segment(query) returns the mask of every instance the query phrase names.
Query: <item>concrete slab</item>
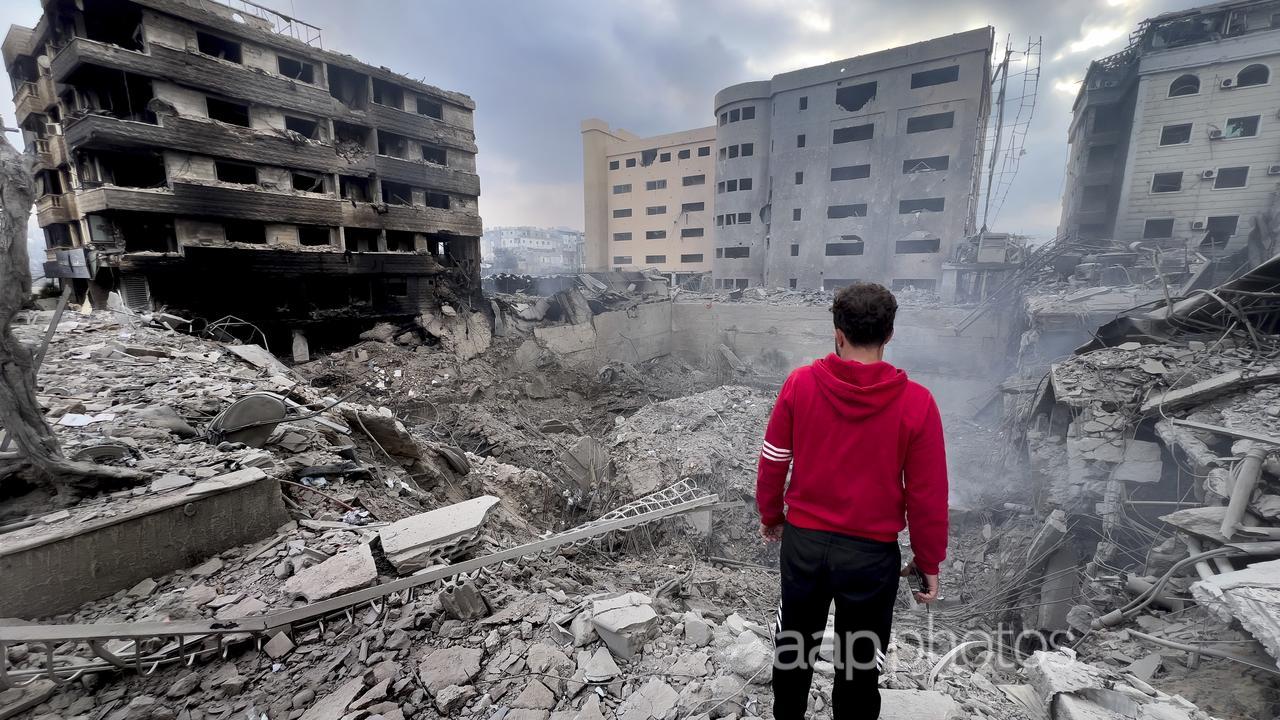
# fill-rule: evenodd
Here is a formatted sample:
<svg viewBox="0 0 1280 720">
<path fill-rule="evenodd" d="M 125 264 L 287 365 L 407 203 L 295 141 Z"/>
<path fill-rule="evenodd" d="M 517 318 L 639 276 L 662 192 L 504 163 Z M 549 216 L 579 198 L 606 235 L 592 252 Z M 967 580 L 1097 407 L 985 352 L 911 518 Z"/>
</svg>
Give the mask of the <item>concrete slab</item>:
<svg viewBox="0 0 1280 720">
<path fill-rule="evenodd" d="M 598 599 L 592 603 L 592 620 L 596 631 L 615 656 L 631 660 L 656 629 L 658 622 L 657 614 L 652 607 L 650 598 L 638 592 L 630 592 L 618 596 Z"/>
<path fill-rule="evenodd" d="M 1113 477 L 1116 480 L 1137 483 L 1155 483 L 1161 481 L 1163 468 L 1161 445 L 1154 442 L 1134 440 L 1129 440 L 1125 447 L 1122 461 L 1115 470 Z"/>
<path fill-rule="evenodd" d="M 486 495 L 466 501 L 402 519 L 378 531 L 384 553 L 389 562 L 402 573 L 412 573 L 439 562 L 441 548 L 459 538 L 475 533 L 485 520 L 489 512 L 500 501 L 496 496 Z"/>
<path fill-rule="evenodd" d="M 1280 559 L 1254 564 L 1242 570 L 1222 574 L 1193 584 L 1191 588 L 1193 597 L 1225 622 L 1236 620 L 1263 645 L 1269 654 L 1280 664 Z"/>
<path fill-rule="evenodd" d="M 281 590 L 290 597 L 303 597 L 309 602 L 315 602 L 369 586 L 377 580 L 377 571 L 369 544 L 362 543 L 354 548 L 340 553 L 317 565 L 308 568 L 288 579 Z"/>
<path fill-rule="evenodd" d="M 960 708 L 950 696 L 934 691 L 908 690 L 881 690 L 882 709 L 880 715 L 880 720 L 953 720 L 961 717 Z"/>
</svg>

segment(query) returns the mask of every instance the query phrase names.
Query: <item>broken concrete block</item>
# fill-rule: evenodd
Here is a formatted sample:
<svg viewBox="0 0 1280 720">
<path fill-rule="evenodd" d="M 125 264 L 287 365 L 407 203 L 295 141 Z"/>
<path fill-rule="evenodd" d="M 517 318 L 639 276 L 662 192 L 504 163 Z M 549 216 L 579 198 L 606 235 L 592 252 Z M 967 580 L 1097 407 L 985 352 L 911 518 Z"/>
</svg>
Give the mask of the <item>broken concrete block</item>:
<svg viewBox="0 0 1280 720">
<path fill-rule="evenodd" d="M 293 650 L 294 644 L 285 632 L 281 631 L 276 633 L 263 647 L 263 652 L 273 659 L 278 659 L 286 655 Z"/>
<path fill-rule="evenodd" d="M 550 710 L 556 706 L 556 697 L 548 687 L 536 679 L 531 679 L 522 691 L 511 703 L 512 707 L 528 709 L 541 709 Z"/>
<path fill-rule="evenodd" d="M 1272 657 L 1280 660 L 1280 631 L 1274 618 L 1280 617 L 1280 559 L 1252 564 L 1244 569 L 1222 574 L 1197 582 L 1191 586 L 1192 596 L 1226 623 L 1236 620 L 1263 645 Z"/>
<path fill-rule="evenodd" d="M 438 596 L 442 607 L 446 616 L 459 620 L 471 620 L 485 617 L 490 613 L 486 600 L 475 585 L 469 582 L 465 582 L 443 589 Z"/>
<path fill-rule="evenodd" d="M 365 433 L 374 440 L 390 455 L 403 458 L 421 459 L 422 453 L 414 438 L 400 421 L 388 409 L 354 406 L 347 403 L 340 406 L 344 418 L 353 430 L 358 430 Z"/>
<path fill-rule="evenodd" d="M 156 582 L 150 578 L 146 578 L 136 584 L 128 590 L 127 595 L 134 598 L 143 598 L 148 597 L 155 592 L 158 586 Z"/>
<path fill-rule="evenodd" d="M 476 696 L 477 692 L 473 686 L 469 685 L 464 686 L 450 685 L 435 695 L 435 707 L 442 715 L 449 716 L 456 714 L 472 698 Z"/>
<path fill-rule="evenodd" d="M 369 586 L 377 580 L 377 571 L 369 545 L 362 543 L 353 549 L 342 552 L 317 565 L 305 569 L 288 579 L 282 587 L 282 592 L 291 597 L 302 597 L 309 602 L 314 602 Z"/>
<path fill-rule="evenodd" d="M 559 460 L 567 469 L 581 490 L 589 492 L 596 488 L 600 483 L 609 481 L 612 477 L 610 453 L 604 445 L 592 437 L 583 435 L 576 443 L 561 454 Z"/>
<path fill-rule="evenodd" d="M 707 665 L 710 659 L 708 652 L 700 650 L 692 653 L 681 655 L 671 666 L 667 672 L 673 676 L 693 678 L 702 677 L 708 674 Z"/>
<path fill-rule="evenodd" d="M 261 347 L 255 344 L 246 345 L 229 345 L 225 346 L 228 351 L 257 368 L 268 370 L 274 374 L 288 375 L 290 369 Z"/>
<path fill-rule="evenodd" d="M 619 676 L 621 671 L 607 647 L 599 647 L 581 666 L 584 681 L 592 683 L 606 683 Z"/>
<path fill-rule="evenodd" d="M 736 642 L 725 649 L 723 657 L 730 670 L 738 676 L 755 684 L 767 684 L 772 680 L 773 651 L 760 636 L 750 630 L 746 630 L 737 636 Z"/>
<path fill-rule="evenodd" d="M 614 654 L 625 659 L 631 659 L 658 628 L 658 619 L 649 598 L 641 593 L 631 592 L 617 596 L 594 601 L 592 607 L 593 623 L 597 633 Z"/>
<path fill-rule="evenodd" d="M 1161 447 L 1160 443 L 1135 440 L 1129 440 L 1125 447 L 1122 461 L 1113 474 L 1115 480 L 1138 483 L 1150 483 L 1159 482 L 1162 476 L 1163 464 Z"/>
<path fill-rule="evenodd" d="M 1091 665 L 1077 661 L 1074 657 L 1063 652 L 1035 651 L 1024 666 L 1028 679 L 1043 702 L 1047 705 L 1058 695 L 1093 688 L 1104 687 L 1105 677 L 1102 671 Z"/>
<path fill-rule="evenodd" d="M 651 677 L 648 682 L 629 695 L 617 708 L 617 720 L 649 720 L 653 718 L 665 718 L 675 708 L 679 698 L 678 693 L 669 685 L 656 677 Z"/>
<path fill-rule="evenodd" d="M 357 675 L 341 685 L 331 693 L 322 698 L 306 710 L 301 717 L 301 720 L 339 720 L 346 715 L 346 709 L 361 691 L 363 687 L 363 676 Z"/>
<path fill-rule="evenodd" d="M 384 553 L 388 561 L 402 573 L 411 573 L 441 562 L 440 551 L 442 547 L 461 537 L 477 532 L 499 499 L 491 495 L 485 495 L 473 499 L 402 519 L 378 531 Z"/>
<path fill-rule="evenodd" d="M 1114 463 L 1121 463 L 1124 458 L 1124 441 L 1119 436 L 1111 437 L 1098 437 L 1091 436 L 1082 438 L 1068 437 L 1067 442 L 1068 454 L 1081 459 Z"/>
<path fill-rule="evenodd" d="M 149 488 L 149 492 L 156 493 L 186 487 L 194 484 L 194 480 L 185 476 L 171 473 L 163 476 L 152 482 Z"/>
<path fill-rule="evenodd" d="M 880 720 L 957 720 L 962 717 L 961 709 L 951 697 L 941 692 L 914 690 L 882 690 L 880 691 L 881 701 Z"/>
<path fill-rule="evenodd" d="M 183 698 L 193 693 L 199 688 L 202 678 L 201 674 L 197 672 L 191 672 L 181 677 L 172 684 L 166 693 L 166 697 L 172 699 Z"/>
<path fill-rule="evenodd" d="M 39 678 L 28 685 L 7 689 L 0 692 L 0 718 L 11 718 L 39 705 L 49 699 L 58 687 L 53 681 Z"/>
<path fill-rule="evenodd" d="M 683 619 L 685 638 L 687 642 L 695 647 L 703 647 L 711 642 L 711 624 L 695 612 L 689 611 L 684 614 Z"/>
<path fill-rule="evenodd" d="M 433 650 L 425 655 L 418 668 L 418 675 L 424 686 L 433 696 L 450 685 L 466 685 L 479 673 L 483 652 L 478 648 L 452 647 Z"/>
</svg>

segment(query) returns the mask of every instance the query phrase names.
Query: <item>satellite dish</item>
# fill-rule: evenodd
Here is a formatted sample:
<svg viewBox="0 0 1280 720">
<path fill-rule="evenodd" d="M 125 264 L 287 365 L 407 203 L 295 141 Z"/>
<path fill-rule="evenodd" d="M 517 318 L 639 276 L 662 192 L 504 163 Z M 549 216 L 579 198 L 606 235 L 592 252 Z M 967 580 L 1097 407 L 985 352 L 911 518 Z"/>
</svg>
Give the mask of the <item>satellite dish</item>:
<svg viewBox="0 0 1280 720">
<path fill-rule="evenodd" d="M 38 66 L 42 69 L 46 70 L 50 69 L 51 65 L 51 58 L 47 55 L 39 55 L 36 61 Z"/>
</svg>

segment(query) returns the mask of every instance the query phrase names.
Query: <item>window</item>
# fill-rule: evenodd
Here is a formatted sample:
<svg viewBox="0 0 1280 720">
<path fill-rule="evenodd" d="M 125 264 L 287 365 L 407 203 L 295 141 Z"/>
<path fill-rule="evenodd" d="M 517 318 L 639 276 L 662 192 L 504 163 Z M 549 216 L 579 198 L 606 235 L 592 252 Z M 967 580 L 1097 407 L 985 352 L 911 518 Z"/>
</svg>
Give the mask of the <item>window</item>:
<svg viewBox="0 0 1280 720">
<path fill-rule="evenodd" d="M 665 239 L 666 237 L 666 230 L 652 230 L 650 231 L 646 231 L 646 240 Z"/>
<path fill-rule="evenodd" d="M 802 208 L 794 208 L 793 210 L 792 217 L 793 221 L 800 221 L 802 217 Z"/>
<path fill-rule="evenodd" d="M 944 210 L 945 202 L 945 198 L 922 198 L 924 199 L 902 200 L 899 204 L 899 214 L 908 214 L 918 212 L 940 212 Z"/>
<path fill-rule="evenodd" d="M 659 157 L 659 162 L 671 162 L 671 152 L 663 152 Z"/>
<path fill-rule="evenodd" d="M 646 215 L 658 215 L 665 214 L 668 208 L 664 205 L 660 205 L 658 206 L 650 206 L 646 207 Z"/>
<path fill-rule="evenodd" d="M 283 56 L 278 56 L 277 60 L 278 70 L 281 75 L 310 84 L 314 84 L 315 80 L 314 73 L 315 69 L 313 64 Z"/>
<path fill-rule="evenodd" d="M 733 109 L 729 111 L 729 122 L 731 123 L 736 122 L 740 120 L 740 109 Z"/>
<path fill-rule="evenodd" d="M 1227 119 L 1223 135 L 1227 138 L 1255 137 L 1257 134 L 1260 117 L 1259 115 L 1233 118 Z"/>
<path fill-rule="evenodd" d="M 1247 166 L 1238 167 L 1218 168 L 1214 184 L 1214 189 L 1221 189 L 1242 188 L 1246 186 L 1247 182 L 1249 167 Z"/>
<path fill-rule="evenodd" d="M 1214 247 L 1220 248 L 1226 246 L 1231 237 L 1236 233 L 1238 225 L 1238 216 L 1209 216 L 1206 223 L 1206 234 L 1201 244 L 1201 248 Z"/>
<path fill-rule="evenodd" d="M 743 143 L 741 146 L 741 155 L 744 157 L 753 156 L 754 152 L 754 147 L 753 143 Z"/>
<path fill-rule="evenodd" d="M 789 289 L 797 289 L 797 278 L 790 278 L 788 282 L 789 282 Z"/>
<path fill-rule="evenodd" d="M 717 248 L 715 251 L 715 258 L 724 258 L 724 248 Z"/>
<path fill-rule="evenodd" d="M 728 247 L 724 249 L 724 259 L 739 259 L 748 258 L 750 254 L 750 247 Z"/>
<path fill-rule="evenodd" d="M 1154 173 L 1151 188 L 1151 193 L 1169 193 L 1181 191 L 1183 172 Z"/>
<path fill-rule="evenodd" d="M 697 149 L 697 155 L 700 157 L 705 157 L 710 155 L 711 146 L 702 146 Z"/>
<path fill-rule="evenodd" d="M 615 209 L 612 213 L 612 217 L 616 219 L 619 218 L 627 218 L 632 216 L 632 209 L 628 208 L 621 209 Z"/>
<path fill-rule="evenodd" d="M 700 263 L 704 261 L 704 255 L 700 253 L 694 254 L 683 254 L 679 257 L 682 264 L 693 263 Z"/>
<path fill-rule="evenodd" d="M 425 202 L 426 206 L 441 209 L 449 209 L 450 205 L 450 196 L 444 193 L 427 191 L 425 197 Z"/>
<path fill-rule="evenodd" d="M 727 157 L 728 149 L 725 147 L 721 147 L 718 152 L 719 158 L 721 160 L 725 160 Z"/>
<path fill-rule="evenodd" d="M 231 102 L 210 97 L 206 97 L 207 114 L 210 119 L 245 127 L 250 127 L 249 105 Z"/>
<path fill-rule="evenodd" d="M 613 256 L 613 264 L 618 265 L 624 265 L 632 263 L 632 256 Z"/>
<path fill-rule="evenodd" d="M 1243 87 L 1263 85 L 1267 84 L 1269 80 L 1269 70 L 1267 66 L 1260 64 L 1253 64 L 1242 69 L 1238 74 L 1236 80 L 1237 87 Z"/>
<path fill-rule="evenodd" d="M 958 81 L 959 69 L 958 65 L 946 67 L 913 73 L 911 77 L 911 83 L 910 87 L 913 89 L 943 84 Z"/>
<path fill-rule="evenodd" d="M 1174 218 L 1163 218 L 1161 219 L 1147 219 L 1144 224 L 1143 239 L 1163 239 L 1172 237 L 1174 221 Z"/>
<path fill-rule="evenodd" d="M 804 173 L 801 171 L 796 171 L 795 174 L 795 184 L 799 185 L 803 184 L 804 180 Z"/>
<path fill-rule="evenodd" d="M 1086 160 L 1086 171 L 1091 172 L 1111 169 L 1113 163 L 1117 147 L 1115 144 L 1107 144 L 1103 145 L 1094 145 L 1089 148 Z"/>
<path fill-rule="evenodd" d="M 725 192 L 726 184 L 723 180 L 717 184 L 717 194 L 721 194 Z"/>
<path fill-rule="evenodd" d="M 725 215 L 717 215 L 715 219 L 716 219 L 716 226 L 724 226 L 725 222 Z"/>
<path fill-rule="evenodd" d="M 830 173 L 830 181 L 841 181 L 865 178 L 869 177 L 870 171 L 870 164 L 864 164 L 862 165 L 835 167 L 831 168 Z"/>
<path fill-rule="evenodd" d="M 1200 81 L 1198 76 L 1190 74 L 1184 74 L 1175 79 L 1170 85 L 1168 95 L 1168 97 L 1176 97 L 1194 95 L 1198 94 L 1200 86 Z"/>
<path fill-rule="evenodd" d="M 756 108 L 753 106 L 746 107 L 742 108 L 742 120 L 751 120 L 755 118 L 756 114 Z"/>
<path fill-rule="evenodd" d="M 1090 211 L 1106 210 L 1110 206 L 1111 198 L 1110 185 L 1104 184 L 1096 184 L 1094 185 L 1088 185 L 1083 188 L 1080 205 L 1081 210 Z"/>
<path fill-rule="evenodd" d="M 832 140 L 833 144 L 839 144 L 857 141 L 871 140 L 874 135 L 874 124 L 866 124 L 856 126 L 834 129 Z"/>
<path fill-rule="evenodd" d="M 737 224 L 750 224 L 752 216 L 750 212 L 742 212 L 737 214 Z"/>
<path fill-rule="evenodd" d="M 719 117 L 719 125 L 723 126 L 728 123 L 728 113 L 721 113 Z"/>
<path fill-rule="evenodd" d="M 943 171 L 948 170 L 949 166 L 949 156 L 935 156 L 937 157 L 918 158 L 905 160 L 903 163 L 903 173 L 908 174 L 924 172 Z"/>
<path fill-rule="evenodd" d="M 684 176 L 682 179 L 683 186 L 697 186 L 705 183 L 705 174 L 699 174 L 697 175 Z"/>
<path fill-rule="evenodd" d="M 326 246 L 331 244 L 331 232 L 330 227 L 298 225 L 299 242 L 301 246 Z"/>
<path fill-rule="evenodd" d="M 790 256 L 794 257 L 798 257 L 799 253 L 800 245 L 798 244 L 790 244 Z"/>
<path fill-rule="evenodd" d="M 1192 123 L 1168 125 L 1162 127 L 1159 145 L 1163 146 L 1185 144 L 1190 142 L 1192 130 Z"/>
<path fill-rule="evenodd" d="M 637 161 L 635 158 L 629 158 L 625 160 L 625 166 L 628 168 L 636 167 Z"/>
<path fill-rule="evenodd" d="M 679 150 L 677 154 L 678 159 L 689 159 L 691 156 L 691 152 L 689 149 Z"/>
<path fill-rule="evenodd" d="M 808 106 L 808 96 L 801 96 L 799 99 L 799 110 L 802 111 L 807 110 Z"/>
<path fill-rule="evenodd" d="M 618 185 L 614 185 L 612 189 L 613 194 L 619 194 L 630 193 L 632 188 L 631 184 L 622 184 Z"/>
<path fill-rule="evenodd" d="M 609 162 L 609 170 L 617 170 L 621 167 L 619 161 L 615 160 Z"/>
<path fill-rule="evenodd" d="M 233 243 L 266 244 L 265 224 L 260 222 L 237 220 L 227 220 L 223 224 L 226 240 Z"/>
<path fill-rule="evenodd" d="M 377 78 L 372 78 L 373 103 L 397 109 L 404 109 L 404 90 L 396 84 Z"/>
<path fill-rule="evenodd" d="M 630 241 L 632 238 L 632 232 L 617 232 L 613 234 L 613 241 Z"/>
<path fill-rule="evenodd" d="M 941 113 L 925 115 L 909 118 L 907 122 L 907 133 L 910 134 L 933 131 L 944 129 L 952 128 L 954 121 L 954 112 Z"/>
<path fill-rule="evenodd" d="M 242 55 L 240 43 L 235 42 L 201 32 L 197 32 L 197 46 L 199 53 L 237 63 L 242 63 Z"/>
<path fill-rule="evenodd" d="M 734 145 L 727 148 L 727 158 L 734 158 L 738 157 L 739 149 L 739 145 Z M 725 152 L 726 148 L 721 148 L 722 152 Z"/>
<path fill-rule="evenodd" d="M 416 99 L 416 113 L 436 119 L 443 119 L 443 108 L 442 104 L 428 99 L 420 97 Z"/>
<path fill-rule="evenodd" d="M 1119 103 L 1109 105 L 1102 105 L 1095 108 L 1093 114 L 1093 124 L 1091 133 L 1095 134 L 1121 130 L 1125 123 L 1123 109 Z"/>
<path fill-rule="evenodd" d="M 320 193 L 326 192 L 324 176 L 323 175 L 300 171 L 291 171 L 291 183 L 294 190 L 298 191 Z"/>
<path fill-rule="evenodd" d="M 806 145 L 806 136 L 803 134 L 798 134 L 796 140 L 796 148 L 804 148 Z"/>
<path fill-rule="evenodd" d="M 704 228 L 697 227 L 695 228 L 685 228 L 681 230 L 681 238 L 704 237 Z"/>
<path fill-rule="evenodd" d="M 752 189 L 753 185 L 753 180 L 750 178 L 744 178 L 739 181 L 739 190 L 743 191 L 747 191 Z"/>
<path fill-rule="evenodd" d="M 658 264 L 666 262 L 666 255 L 646 255 L 645 260 L 646 264 Z"/>
<path fill-rule="evenodd" d="M 421 151 L 422 159 L 429 163 L 444 166 L 448 166 L 447 155 L 447 151 L 442 147 L 438 147 L 426 144 L 421 144 Z"/>
<path fill-rule="evenodd" d="M 726 192 L 736 192 L 738 189 L 738 185 L 739 181 L 736 179 L 733 179 L 726 181 Z"/>
<path fill-rule="evenodd" d="M 309 139 L 318 140 L 322 139 L 319 130 L 319 125 L 318 121 L 299 117 L 286 115 L 284 119 L 285 121 L 285 128 L 290 131 L 295 132 Z"/>
<path fill-rule="evenodd" d="M 940 238 L 936 237 L 923 237 L 896 241 L 895 246 L 895 254 L 916 254 L 937 253 L 940 249 Z"/>
<path fill-rule="evenodd" d="M 863 255 L 864 251 L 864 244 L 858 236 L 842 236 L 842 242 L 834 242 L 825 244 L 825 256 L 848 256 Z"/>
<path fill-rule="evenodd" d="M 656 161 L 658 153 L 658 149 L 642 150 L 641 155 L 640 164 L 646 167 L 650 166 Z"/>
<path fill-rule="evenodd" d="M 877 88 L 877 83 L 874 81 L 865 83 L 836 88 L 836 104 L 842 109 L 849 112 L 854 112 L 862 109 L 866 104 L 875 99 Z"/>
<path fill-rule="evenodd" d="M 829 206 L 827 214 L 828 218 L 835 219 L 853 217 L 865 217 L 867 213 L 867 206 L 864 202 L 857 204 L 850 204 Z"/>
<path fill-rule="evenodd" d="M 692 212 L 703 211 L 705 208 L 705 202 L 695 202 L 693 203 L 683 203 L 681 207 L 681 212 Z"/>
<path fill-rule="evenodd" d="M 253 185 L 258 184 L 257 171 L 254 166 L 220 161 L 215 161 L 215 175 L 218 181 L 238 184 Z"/>
<path fill-rule="evenodd" d="M 651 191 L 663 189 L 667 188 L 667 183 L 666 179 L 646 181 L 646 190 Z"/>
</svg>

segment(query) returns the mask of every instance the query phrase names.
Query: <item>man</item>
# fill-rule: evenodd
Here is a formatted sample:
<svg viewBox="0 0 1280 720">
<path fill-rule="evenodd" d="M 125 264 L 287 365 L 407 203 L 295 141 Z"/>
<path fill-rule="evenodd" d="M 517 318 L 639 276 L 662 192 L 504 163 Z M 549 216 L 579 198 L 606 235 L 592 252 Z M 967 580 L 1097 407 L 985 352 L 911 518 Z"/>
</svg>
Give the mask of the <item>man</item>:
<svg viewBox="0 0 1280 720">
<path fill-rule="evenodd" d="M 833 598 L 835 603 L 835 676 L 832 705 L 834 719 L 879 717 L 878 678 L 888 643 L 899 576 L 922 572 L 926 587 L 914 594 L 918 603 L 932 603 L 938 596 L 938 566 L 945 556 L 948 529 L 946 460 L 940 413 L 929 391 L 883 360 L 885 346 L 892 336 L 897 303 L 891 292 L 876 283 L 858 283 L 839 290 L 832 306 L 836 352 L 792 372 L 781 388 L 767 428 L 758 467 L 757 496 L 762 538 L 781 541 L 781 602 L 778 614 L 774 676 L 774 715 L 777 720 L 804 718 L 816 655 Z M 908 525 L 914 560 L 903 569 L 896 537 Z"/>
</svg>

